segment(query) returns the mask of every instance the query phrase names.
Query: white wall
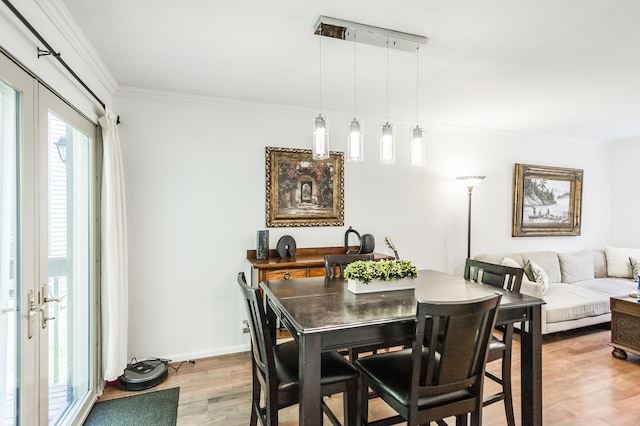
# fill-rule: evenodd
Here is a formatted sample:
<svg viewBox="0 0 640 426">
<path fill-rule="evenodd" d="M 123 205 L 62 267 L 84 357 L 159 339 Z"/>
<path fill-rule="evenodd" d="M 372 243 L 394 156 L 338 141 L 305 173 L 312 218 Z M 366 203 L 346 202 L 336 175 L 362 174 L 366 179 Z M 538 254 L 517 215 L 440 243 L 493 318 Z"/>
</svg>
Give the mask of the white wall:
<svg viewBox="0 0 640 426">
<path fill-rule="evenodd" d="M 138 91 L 129 88 L 116 94 L 116 111 L 122 116 L 121 132 L 127 190 L 130 254 L 130 357 L 162 356 L 176 360 L 247 350 L 249 336 L 241 334 L 241 321 L 246 318 L 235 283 L 237 271 L 247 271 L 246 250 L 256 248 L 256 231 L 265 228 L 265 146 L 309 148 L 312 120 L 318 111 L 302 111 L 275 106 Z M 377 160 L 378 129 L 383 117 L 359 117 L 365 124 L 365 163 L 345 163 L 345 227 L 273 228 L 269 232 L 271 249 L 283 234 L 295 237 L 298 247 L 341 246 L 347 226 L 375 235 L 377 251 L 392 254 L 383 242 L 386 235 L 391 236 L 403 258 L 412 259 L 419 268 L 432 268 L 460 274 L 466 253 L 467 213 L 467 190 L 454 180 L 456 175 L 479 174 L 488 176 L 474 191 L 472 255 L 482 252 L 507 252 L 544 249 L 567 251 L 603 247 L 611 235 L 610 152 L 606 144 L 566 138 L 472 131 L 427 127 L 428 159 L 426 167 L 414 169 L 408 165 L 408 132 L 416 123 L 396 123 L 397 164 L 382 167 Z M 514 167 L 515 162 L 585 169 L 581 237 L 511 238 Z M 350 115 L 328 112 L 332 150 L 343 150 Z"/>
<path fill-rule="evenodd" d="M 612 145 L 612 176 L 611 191 L 613 195 L 613 207 L 615 219 L 612 232 L 611 245 L 621 247 L 640 247 L 640 228 L 635 228 L 634 224 L 640 211 L 640 195 L 638 191 L 640 184 L 640 138 L 631 140 L 619 141 Z"/>
</svg>

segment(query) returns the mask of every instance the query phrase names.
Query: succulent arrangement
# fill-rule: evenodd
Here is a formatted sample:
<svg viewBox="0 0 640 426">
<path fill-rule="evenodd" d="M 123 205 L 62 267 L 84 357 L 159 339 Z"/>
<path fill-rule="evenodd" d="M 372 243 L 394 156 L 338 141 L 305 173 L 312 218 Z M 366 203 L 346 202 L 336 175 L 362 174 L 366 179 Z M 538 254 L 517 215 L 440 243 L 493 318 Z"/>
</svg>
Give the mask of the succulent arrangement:
<svg viewBox="0 0 640 426">
<path fill-rule="evenodd" d="M 359 261 L 348 264 L 343 271 L 344 279 L 352 279 L 360 281 L 366 284 L 375 279 L 385 281 L 389 281 L 406 278 L 414 278 L 418 276 L 418 271 L 414 264 L 409 260 L 381 260 L 377 261 L 371 260 Z"/>
</svg>

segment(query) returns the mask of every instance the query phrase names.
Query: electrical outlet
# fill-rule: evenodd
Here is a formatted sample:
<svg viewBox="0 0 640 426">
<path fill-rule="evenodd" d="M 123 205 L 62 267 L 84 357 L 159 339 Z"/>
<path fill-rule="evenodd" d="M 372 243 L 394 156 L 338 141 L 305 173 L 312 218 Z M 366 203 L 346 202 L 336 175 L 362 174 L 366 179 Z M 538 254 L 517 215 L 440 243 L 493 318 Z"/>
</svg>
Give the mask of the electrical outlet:
<svg viewBox="0 0 640 426">
<path fill-rule="evenodd" d="M 248 320 L 243 320 L 242 323 L 242 332 L 244 333 L 248 333 L 250 332 L 249 327 Z"/>
</svg>

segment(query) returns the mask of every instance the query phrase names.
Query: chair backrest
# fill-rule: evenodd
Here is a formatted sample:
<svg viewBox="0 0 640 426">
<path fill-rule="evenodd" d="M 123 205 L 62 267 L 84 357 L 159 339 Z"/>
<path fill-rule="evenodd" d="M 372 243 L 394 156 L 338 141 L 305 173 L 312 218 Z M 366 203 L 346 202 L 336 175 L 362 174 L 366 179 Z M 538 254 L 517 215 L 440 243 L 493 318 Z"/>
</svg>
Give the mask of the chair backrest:
<svg viewBox="0 0 640 426">
<path fill-rule="evenodd" d="M 326 276 L 331 277 L 343 277 L 343 270 L 348 264 L 358 260 L 374 260 L 374 253 L 368 253 L 370 254 L 332 255 L 325 255 L 325 264 Z"/>
<path fill-rule="evenodd" d="M 274 349 L 274 342 L 268 325 L 267 318 L 258 289 L 252 287 L 247 284 L 244 273 L 240 272 L 237 277 L 238 284 L 245 298 L 245 305 L 249 319 L 249 328 L 251 337 L 254 366 L 257 370 L 257 377 L 261 381 L 263 386 L 273 390 L 277 389 L 277 377 L 275 368 Z"/>
<path fill-rule="evenodd" d="M 466 390 L 481 402 L 482 398 L 482 386 L 492 332 L 495 325 L 501 294 L 496 294 L 468 302 L 439 304 L 435 303 L 418 303 L 416 322 L 416 338 L 413 343 L 412 351 L 413 373 L 411 387 L 411 405 L 416 408 L 419 397 L 437 395 Z M 430 350 L 423 344 L 424 342 L 439 342 L 437 350 Z"/>
<path fill-rule="evenodd" d="M 511 292 L 519 294 L 523 277 L 524 269 L 484 262 L 472 259 L 466 259 L 464 274 L 465 279 L 490 285 L 504 289 Z"/>
</svg>

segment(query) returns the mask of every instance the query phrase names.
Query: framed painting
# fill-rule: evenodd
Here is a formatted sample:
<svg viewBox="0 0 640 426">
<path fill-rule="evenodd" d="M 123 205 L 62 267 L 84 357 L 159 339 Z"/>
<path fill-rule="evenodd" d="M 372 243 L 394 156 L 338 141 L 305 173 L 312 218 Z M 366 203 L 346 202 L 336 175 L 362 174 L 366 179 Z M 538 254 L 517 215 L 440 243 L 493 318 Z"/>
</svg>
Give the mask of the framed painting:
<svg viewBox="0 0 640 426">
<path fill-rule="evenodd" d="M 515 164 L 515 175 L 512 236 L 516 237 L 531 236 L 576 236 L 581 234 L 581 209 L 583 176 L 584 170 L 521 164 Z"/>
<path fill-rule="evenodd" d="M 270 147 L 266 147 L 266 227 L 273 227 L 344 226 L 344 152 L 331 152 L 328 160 L 313 160 L 311 150 Z"/>
</svg>

